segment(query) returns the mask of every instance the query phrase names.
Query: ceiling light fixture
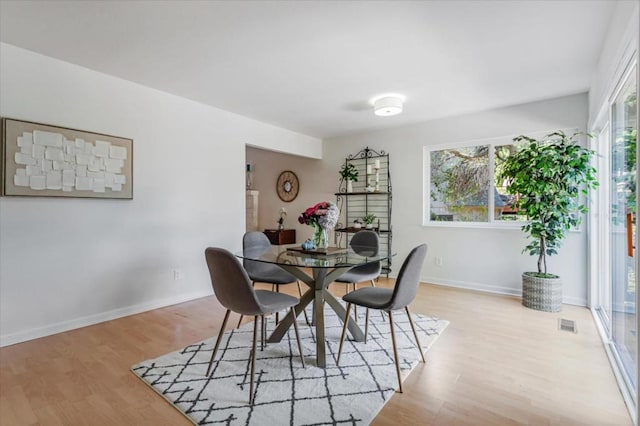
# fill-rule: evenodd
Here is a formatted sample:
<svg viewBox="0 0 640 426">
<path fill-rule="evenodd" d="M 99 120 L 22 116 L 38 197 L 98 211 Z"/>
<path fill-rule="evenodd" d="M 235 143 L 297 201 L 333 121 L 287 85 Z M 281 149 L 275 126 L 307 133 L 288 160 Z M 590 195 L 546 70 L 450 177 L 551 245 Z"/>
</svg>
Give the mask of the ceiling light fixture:
<svg viewBox="0 0 640 426">
<path fill-rule="evenodd" d="M 374 110 L 374 114 L 378 116 L 391 116 L 399 114 L 403 111 L 403 107 L 404 97 L 399 96 L 395 95 L 386 95 L 373 100 Z"/>
</svg>

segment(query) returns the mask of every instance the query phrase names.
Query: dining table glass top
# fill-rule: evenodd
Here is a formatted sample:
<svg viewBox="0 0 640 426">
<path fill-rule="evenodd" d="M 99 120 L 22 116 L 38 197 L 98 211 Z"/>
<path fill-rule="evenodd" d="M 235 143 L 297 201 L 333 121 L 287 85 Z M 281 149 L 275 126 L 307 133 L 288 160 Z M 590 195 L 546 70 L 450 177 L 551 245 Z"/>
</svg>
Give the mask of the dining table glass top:
<svg viewBox="0 0 640 426">
<path fill-rule="evenodd" d="M 271 246 L 265 249 L 253 250 L 247 250 L 234 254 L 238 257 L 247 260 L 274 264 L 278 265 L 311 268 L 337 268 L 352 267 L 383 260 L 389 257 L 386 253 L 382 253 L 370 247 L 353 246 L 346 248 L 329 247 L 326 251 L 318 250 L 303 250 L 298 243 L 289 245 Z"/>
<path fill-rule="evenodd" d="M 318 250 L 303 250 L 299 244 L 275 245 L 262 248 L 252 248 L 235 254 L 245 260 L 277 265 L 308 286 L 308 290 L 301 295 L 299 303 L 295 306 L 295 317 L 301 313 L 309 304 L 313 304 L 313 324 L 315 328 L 316 338 L 316 366 L 326 368 L 326 355 L 324 321 L 324 309 L 325 303 L 332 309 L 339 318 L 345 318 L 346 314 L 345 309 L 336 298 L 328 291 L 327 286 L 337 278 L 354 267 L 381 261 L 389 258 L 388 254 L 383 254 L 376 248 L 354 245 L 348 248 L 330 247 L 324 251 Z M 280 342 L 295 320 L 293 315 L 289 314 L 278 323 L 267 342 Z M 355 321 L 349 318 L 348 327 L 352 337 L 356 341 L 364 341 L 364 334 Z M 312 276 L 307 274 L 308 270 L 312 271 Z"/>
</svg>

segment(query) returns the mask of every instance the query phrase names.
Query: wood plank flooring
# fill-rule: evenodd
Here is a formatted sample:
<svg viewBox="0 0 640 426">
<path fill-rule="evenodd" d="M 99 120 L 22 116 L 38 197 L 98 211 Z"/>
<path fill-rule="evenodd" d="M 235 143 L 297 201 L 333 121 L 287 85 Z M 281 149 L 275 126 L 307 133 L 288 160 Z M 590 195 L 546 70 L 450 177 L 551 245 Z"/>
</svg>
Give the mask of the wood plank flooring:
<svg viewBox="0 0 640 426">
<path fill-rule="evenodd" d="M 450 325 L 427 354 L 425 364 L 420 364 L 404 383 L 405 394 L 395 394 L 374 420 L 373 425 L 501 425 L 518 424 L 549 425 L 553 424 L 626 425 L 631 423 L 589 311 L 585 308 L 565 305 L 561 314 L 539 312 L 522 307 L 519 299 L 423 284 L 412 307 L 413 312 L 449 319 Z M 180 413 L 135 377 L 128 369 L 137 362 L 155 357 L 217 334 L 224 312 L 213 296 L 0 349 L 0 425 L 190 425 Z M 561 317 L 577 321 L 578 335 L 558 330 L 557 320 Z M 341 295 L 345 285 L 333 284 L 333 291 Z M 381 279 L 379 285 L 393 285 L 393 280 Z M 237 316 L 231 316 L 229 327 L 236 325 Z M 294 286 L 282 286 L 288 290 L 294 293 Z"/>
</svg>

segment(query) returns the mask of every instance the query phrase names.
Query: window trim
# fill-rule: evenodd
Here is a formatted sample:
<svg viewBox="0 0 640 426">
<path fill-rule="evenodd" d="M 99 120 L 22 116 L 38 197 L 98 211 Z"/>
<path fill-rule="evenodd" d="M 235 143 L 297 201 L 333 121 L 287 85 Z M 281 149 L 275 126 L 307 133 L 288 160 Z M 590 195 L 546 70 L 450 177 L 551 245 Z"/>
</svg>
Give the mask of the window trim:
<svg viewBox="0 0 640 426">
<path fill-rule="evenodd" d="M 422 218 L 422 227 L 462 228 L 509 229 L 519 230 L 526 221 L 503 221 L 495 220 L 494 208 L 488 208 L 488 222 L 461 221 L 434 221 L 430 219 L 431 195 L 430 191 L 431 185 L 431 152 L 436 151 L 450 149 L 483 145 L 489 145 L 489 160 L 490 176 L 495 177 L 495 147 L 505 145 L 513 144 L 513 139 L 521 134 L 515 134 L 495 137 L 432 145 L 423 145 L 423 159 Z M 525 132 L 521 133 L 533 138 L 539 139 L 557 130 Z M 493 206 L 495 201 L 494 197 L 495 183 L 491 178 L 489 183 L 488 206 Z M 581 130 L 574 128 L 565 128 L 560 130 L 568 134 L 572 134 Z M 569 232 L 582 232 L 584 221 L 579 229 L 573 229 Z"/>
</svg>

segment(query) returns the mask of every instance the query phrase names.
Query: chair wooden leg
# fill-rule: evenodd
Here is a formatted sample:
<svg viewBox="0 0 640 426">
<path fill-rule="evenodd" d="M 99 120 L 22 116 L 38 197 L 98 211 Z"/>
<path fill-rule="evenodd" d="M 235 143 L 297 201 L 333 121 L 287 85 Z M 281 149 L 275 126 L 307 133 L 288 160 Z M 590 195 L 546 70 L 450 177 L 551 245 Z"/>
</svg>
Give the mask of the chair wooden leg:
<svg viewBox="0 0 640 426">
<path fill-rule="evenodd" d="M 354 320 L 357 325 L 358 321 L 357 306 L 358 305 L 354 306 Z M 353 290 L 351 291 L 355 291 L 356 289 L 356 283 L 352 283 Z"/>
<path fill-rule="evenodd" d="M 250 380 L 250 392 L 249 404 L 253 406 L 254 398 L 254 377 L 256 357 L 256 346 L 257 334 L 258 320 L 258 316 L 254 316 L 253 340 L 252 347 L 251 359 Z"/>
<path fill-rule="evenodd" d="M 307 325 L 310 326 L 310 324 L 306 311 L 306 309 L 303 309 L 303 313 Z M 300 282 L 298 280 L 296 281 L 299 293 L 300 298 L 302 298 L 302 294 Z"/>
<path fill-rule="evenodd" d="M 261 351 L 263 351 L 265 346 L 265 337 L 266 333 L 265 322 L 264 314 L 260 316 L 261 324 Z"/>
<path fill-rule="evenodd" d="M 241 325 L 243 319 L 243 315 L 241 314 L 236 328 L 239 328 Z"/>
<path fill-rule="evenodd" d="M 384 322 L 385 317 L 384 316 L 384 312 L 381 310 L 379 311 L 382 319 Z M 376 287 L 375 282 L 374 280 L 371 280 L 371 285 L 372 287 Z"/>
<path fill-rule="evenodd" d="M 229 316 L 231 311 L 227 309 L 224 319 L 219 333 L 217 337 L 213 352 L 209 363 L 207 371 L 206 376 L 210 375 L 212 365 L 216 354 L 223 336 Z"/>
<path fill-rule="evenodd" d="M 279 312 L 276 312 L 275 315 L 275 325 L 277 326 L 279 322 Z M 276 291 L 278 294 L 279 292 L 279 285 L 277 284 L 275 285 Z"/>
<path fill-rule="evenodd" d="M 394 329 L 392 312 L 388 311 L 390 327 L 392 340 L 393 350 L 397 376 L 398 380 L 399 388 L 399 393 L 403 393 L 402 387 L 400 370 L 398 356 Z"/>
<path fill-rule="evenodd" d="M 423 364 L 424 363 L 426 362 L 424 356 L 422 348 L 418 337 L 410 311 L 408 306 L 405 307 L 405 308 L 414 336 L 416 340 L 417 347 L 420 353 L 422 360 Z"/>
<path fill-rule="evenodd" d="M 268 346 L 267 335 L 268 320 L 269 316 L 265 316 L 264 321 L 264 328 L 263 333 L 264 347 L 266 348 Z"/>
<path fill-rule="evenodd" d="M 343 327 L 341 335 L 338 353 L 336 363 L 336 365 L 339 365 L 342 350 L 348 324 L 350 311 L 351 307 L 351 303 L 348 303 L 347 306 L 345 316 L 343 323 Z"/>
<path fill-rule="evenodd" d="M 369 321 L 369 308 L 366 308 L 365 319 L 365 326 L 364 341 L 365 345 L 367 342 L 368 331 Z"/>
<path fill-rule="evenodd" d="M 305 368 L 305 364 L 303 354 L 301 342 L 298 327 L 297 320 L 295 314 L 295 307 L 291 306 L 290 310 L 293 317 L 293 324 L 297 342 L 300 356 L 303 367 L 304 368 Z"/>
</svg>

